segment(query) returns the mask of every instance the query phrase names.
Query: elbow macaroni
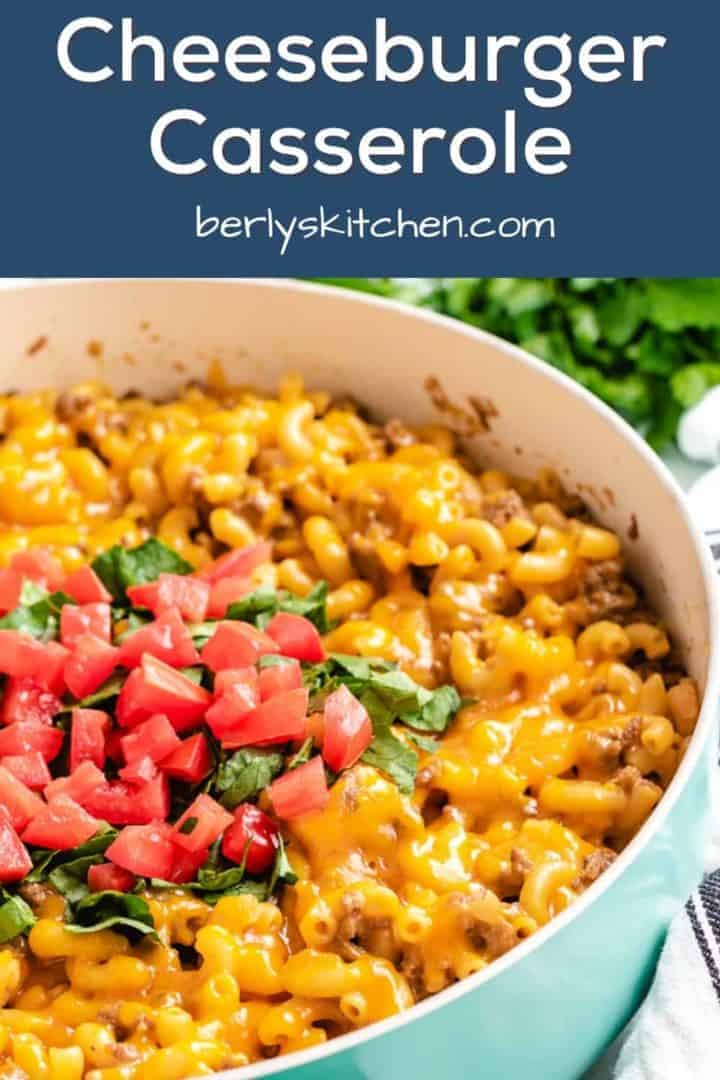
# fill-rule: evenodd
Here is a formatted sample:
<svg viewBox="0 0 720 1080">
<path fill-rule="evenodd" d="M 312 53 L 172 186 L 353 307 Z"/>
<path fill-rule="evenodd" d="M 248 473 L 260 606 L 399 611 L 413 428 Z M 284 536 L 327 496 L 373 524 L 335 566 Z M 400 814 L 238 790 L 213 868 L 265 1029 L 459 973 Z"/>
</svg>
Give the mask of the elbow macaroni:
<svg viewBox="0 0 720 1080">
<path fill-rule="evenodd" d="M 7 1074 L 37 1080 L 179 1080 L 313 1046 L 399 1011 L 486 966 L 573 902 L 642 826 L 678 765 L 700 709 L 695 685 L 670 666 L 671 644 L 664 629 L 641 614 L 637 593 L 624 576 L 617 536 L 586 521 L 554 475 L 545 470 L 533 483 L 470 467 L 444 427 L 382 429 L 291 378 L 270 398 L 214 380 L 214 387 L 190 386 L 162 405 L 134 395 L 118 399 L 98 384 L 0 399 L 5 438 L 0 450 L 0 564 L 18 551 L 43 543 L 71 570 L 115 542 L 133 544 L 154 533 L 198 567 L 224 549 L 272 537 L 276 563 L 257 571 L 258 581 L 306 594 L 320 578 L 329 582 L 327 649 L 395 660 L 425 687 L 452 680 L 469 702 L 434 750 L 420 749 L 416 791 L 409 799 L 382 773 L 360 763 L 334 783 L 324 812 L 291 821 L 286 832 L 298 884 L 285 889 L 278 904 L 228 895 L 213 908 L 178 889 L 148 896 L 160 941 L 135 944 L 111 930 L 76 936 L 63 928 L 61 900 L 44 896 L 25 951 L 10 945 L 0 950 L 0 1051 Z"/>
</svg>

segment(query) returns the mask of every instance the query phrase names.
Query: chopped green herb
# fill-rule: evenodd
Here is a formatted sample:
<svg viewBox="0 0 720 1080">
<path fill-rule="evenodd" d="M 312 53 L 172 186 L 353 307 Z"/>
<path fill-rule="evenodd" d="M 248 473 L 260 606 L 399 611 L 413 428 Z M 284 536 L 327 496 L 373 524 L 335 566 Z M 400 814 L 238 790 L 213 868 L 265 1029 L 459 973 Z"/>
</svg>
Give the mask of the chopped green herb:
<svg viewBox="0 0 720 1080">
<path fill-rule="evenodd" d="M 237 752 L 218 767 L 214 782 L 214 788 L 220 795 L 220 803 L 226 808 L 231 810 L 242 803 L 255 797 L 268 786 L 275 777 L 282 771 L 284 763 L 283 755 L 278 752 L 249 748 L 245 748 Z"/>
<path fill-rule="evenodd" d="M 198 824 L 198 818 L 191 816 L 184 821 L 180 827 L 179 832 L 185 835 L 188 835 L 192 833 Z"/>
<path fill-rule="evenodd" d="M 140 935 L 157 940 L 152 915 L 146 901 L 141 897 L 133 893 L 125 893 L 109 890 L 96 893 L 90 893 L 73 906 L 70 921 L 66 922 L 66 929 L 71 932 L 80 934 L 109 929 L 125 934 L 133 939 Z"/>
<path fill-rule="evenodd" d="M 153 537 L 138 546 L 130 550 L 116 545 L 100 555 L 94 560 L 92 567 L 116 600 L 122 603 L 126 602 L 126 590 L 129 586 L 148 583 L 155 580 L 163 573 L 188 574 L 194 568 L 175 551 Z"/>
<path fill-rule="evenodd" d="M 12 895 L 3 888 L 0 888 L 0 944 L 4 944 L 29 931 L 35 923 L 36 919 L 30 906 L 18 895 Z"/>
</svg>

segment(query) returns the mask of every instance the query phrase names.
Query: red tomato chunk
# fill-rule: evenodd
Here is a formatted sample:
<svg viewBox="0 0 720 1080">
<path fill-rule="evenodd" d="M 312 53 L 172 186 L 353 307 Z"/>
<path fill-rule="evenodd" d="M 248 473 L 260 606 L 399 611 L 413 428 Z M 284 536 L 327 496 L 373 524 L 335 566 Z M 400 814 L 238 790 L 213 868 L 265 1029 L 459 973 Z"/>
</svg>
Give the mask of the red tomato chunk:
<svg viewBox="0 0 720 1080">
<path fill-rule="evenodd" d="M 308 813 L 317 812 L 324 808 L 329 798 L 329 793 L 321 757 L 318 756 L 277 778 L 269 787 L 268 794 L 275 813 L 281 818 L 288 820 Z"/>
<path fill-rule="evenodd" d="M 174 751 L 161 761 L 161 767 L 164 773 L 170 777 L 189 783 L 198 783 L 211 771 L 213 764 L 212 756 L 205 735 L 200 732 L 182 741 Z"/>
<path fill-rule="evenodd" d="M 88 873 L 88 886 L 92 892 L 99 892 L 109 890 L 121 892 L 129 892 L 134 888 L 136 879 L 134 874 L 119 866 L 108 862 L 90 866 Z"/>
<path fill-rule="evenodd" d="M 0 613 L 4 614 L 15 609 L 19 604 L 24 579 L 22 574 L 8 567 L 0 570 Z"/>
<path fill-rule="evenodd" d="M 47 689 L 48 688 L 34 677 L 9 677 L 5 685 L 3 695 L 1 719 L 3 724 L 9 724 L 17 722 L 28 722 L 50 724 L 54 716 L 62 707 L 59 697 Z"/>
<path fill-rule="evenodd" d="M 65 795 L 58 795 L 34 816 L 22 833 L 24 842 L 37 846 L 54 850 L 69 850 L 87 842 L 101 827 L 101 823 L 89 814 L 71 798 Z"/>
<path fill-rule="evenodd" d="M 28 823 L 36 816 L 43 811 L 45 805 L 42 799 L 6 768 L 0 765 L 0 806 L 4 808 L 12 825 L 18 832 L 22 832 Z"/>
<path fill-rule="evenodd" d="M 278 663 L 262 668 L 259 673 L 259 683 L 260 697 L 263 702 L 281 693 L 301 688 L 303 679 L 300 664 L 295 660 L 290 660 L 286 662 Z"/>
<path fill-rule="evenodd" d="M 184 619 L 191 623 L 197 623 L 205 621 L 210 594 L 210 585 L 194 576 L 163 573 L 156 581 L 129 587 L 126 591 L 134 606 L 147 607 L 157 616 L 172 608 L 176 608 Z"/>
<path fill-rule="evenodd" d="M 145 655 L 142 660 L 141 667 L 131 672 L 123 687 L 117 703 L 117 722 L 122 727 L 133 727 L 157 713 L 165 714 L 177 732 L 198 726 L 213 699 L 209 692 L 192 682 L 189 678 L 151 655 Z"/>
<path fill-rule="evenodd" d="M 121 737 L 121 745 L 125 761 L 129 764 L 145 756 L 156 762 L 160 761 L 180 745 L 180 740 L 166 715 L 158 714 L 139 724 L 130 734 Z"/>
<path fill-rule="evenodd" d="M 9 755 L 0 759 L 0 764 L 10 772 L 19 780 L 32 790 L 43 790 L 51 780 L 51 775 L 46 763 L 40 752 L 36 750 L 20 755 Z"/>
<path fill-rule="evenodd" d="M 64 740 L 64 735 L 61 730 L 44 724 L 30 721 L 13 723 L 6 728 L 0 730 L 0 756 L 25 754 L 31 751 L 38 750 L 47 763 L 55 759 L 61 750 Z"/>
<path fill-rule="evenodd" d="M 12 556 L 9 567 L 24 577 L 52 591 L 62 588 L 64 581 L 64 573 L 59 563 L 46 548 L 39 547 L 26 551 L 17 553 Z"/>
<path fill-rule="evenodd" d="M 25 847 L 5 814 L 0 812 L 0 883 L 4 883 L 21 880 L 30 872 L 33 864 Z"/>
<path fill-rule="evenodd" d="M 91 760 L 85 760 L 78 765 L 69 776 L 63 776 L 51 781 L 45 789 L 45 796 L 49 800 L 60 794 L 67 796 L 84 806 L 86 800 L 93 792 L 105 784 L 105 774 Z"/>
<path fill-rule="evenodd" d="M 110 728 L 110 717 L 101 710 L 76 708 L 72 710 L 71 725 L 69 770 L 73 773 L 83 761 L 92 761 L 100 770 L 104 767 L 106 756 L 106 738 Z"/>
<path fill-rule="evenodd" d="M 119 662 L 120 649 L 90 634 L 84 634 L 77 641 L 73 652 L 65 665 L 64 677 L 67 688 L 76 699 L 80 700 L 93 693 L 109 679 Z"/>
<path fill-rule="evenodd" d="M 88 604 L 98 602 L 111 603 L 112 597 L 95 572 L 88 566 L 84 566 L 77 569 L 66 578 L 62 587 L 64 592 L 70 596 L 79 604 Z"/>
<path fill-rule="evenodd" d="M 217 739 L 221 740 L 236 730 L 246 716 L 255 709 L 259 702 L 259 696 L 257 687 L 245 682 L 238 681 L 228 686 L 222 693 L 221 697 L 211 706 L 206 715 L 206 722 Z"/>
<path fill-rule="evenodd" d="M 201 652 L 201 661 L 214 672 L 219 672 L 224 669 L 241 667 L 254 665 L 263 655 L 279 652 L 278 646 L 268 635 L 244 622 L 236 621 L 226 621 L 219 624 L 212 638 L 206 643 Z"/>
<path fill-rule="evenodd" d="M 135 875 L 143 877 L 152 877 L 169 880 L 175 858 L 176 847 L 172 839 L 172 828 L 164 822 L 154 822 L 151 824 L 126 827 L 106 850 L 105 855 L 109 861 Z"/>
<path fill-rule="evenodd" d="M 82 605 L 66 604 L 61 609 L 60 623 L 61 641 L 66 648 L 73 649 L 82 635 L 88 633 L 110 644 L 111 634 L 111 612 L 109 603 L 100 602 Z"/>
<path fill-rule="evenodd" d="M 224 747 L 233 748 L 245 746 L 278 744 L 305 738 L 307 730 L 307 710 L 309 693 L 306 689 L 297 689 L 275 696 L 251 711 L 236 717 L 233 723 L 229 724 L 221 740 Z M 220 708 L 226 700 L 224 695 L 213 709 Z M 208 718 L 213 711 L 209 709 Z"/>
<path fill-rule="evenodd" d="M 155 657 L 174 668 L 191 666 L 199 660 L 199 655 L 194 645 L 189 631 L 176 608 L 170 608 L 153 621 L 130 634 L 121 644 L 119 664 L 132 669 L 139 665 L 144 655 L 150 655 Z"/>
<path fill-rule="evenodd" d="M 233 578 L 247 577 L 259 566 L 270 561 L 272 554 L 272 545 L 268 542 L 261 542 L 241 549 L 236 549 L 221 556 L 209 565 L 196 572 L 195 576 L 211 583 L 227 577 Z"/>
<path fill-rule="evenodd" d="M 207 794 L 199 794 L 173 827 L 175 844 L 186 850 L 193 852 L 203 848 L 208 848 L 224 831 L 233 821 L 233 816 Z"/>
<path fill-rule="evenodd" d="M 268 634 L 276 643 L 281 653 L 286 656 L 295 658 L 301 661 L 314 663 L 323 661 L 325 657 L 325 651 L 318 631 L 314 624 L 302 616 L 280 612 L 271 619 L 266 629 Z"/>
<path fill-rule="evenodd" d="M 234 820 L 224 834 L 222 845 L 223 854 L 230 860 L 238 864 L 244 863 L 247 872 L 251 874 L 263 874 L 273 863 L 279 844 L 279 835 L 277 826 L 268 815 L 251 803 L 240 804 L 234 812 Z"/>
<path fill-rule="evenodd" d="M 337 772 L 354 764 L 368 747 L 373 737 L 372 723 L 366 709 L 344 685 L 328 696 L 324 709 L 324 729 L 322 751 L 322 756 L 330 768 Z"/>
</svg>

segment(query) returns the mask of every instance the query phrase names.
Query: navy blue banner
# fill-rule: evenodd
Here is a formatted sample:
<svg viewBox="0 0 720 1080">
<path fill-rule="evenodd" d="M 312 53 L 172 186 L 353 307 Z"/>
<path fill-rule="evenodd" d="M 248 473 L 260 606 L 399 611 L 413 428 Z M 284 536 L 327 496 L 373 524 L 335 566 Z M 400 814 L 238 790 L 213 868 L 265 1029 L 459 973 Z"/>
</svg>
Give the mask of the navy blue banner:
<svg viewBox="0 0 720 1080">
<path fill-rule="evenodd" d="M 660 5 L 649 0 L 580 4 L 575 0 L 511 0 L 502 4 L 386 2 L 380 9 L 316 0 L 305 5 L 136 0 L 58 0 L 42 4 L 13 1 L 3 9 L 1 222 L 0 275 L 201 275 L 719 275 L 718 174 L 720 151 L 713 115 L 718 96 L 720 7 L 702 0 Z"/>
</svg>

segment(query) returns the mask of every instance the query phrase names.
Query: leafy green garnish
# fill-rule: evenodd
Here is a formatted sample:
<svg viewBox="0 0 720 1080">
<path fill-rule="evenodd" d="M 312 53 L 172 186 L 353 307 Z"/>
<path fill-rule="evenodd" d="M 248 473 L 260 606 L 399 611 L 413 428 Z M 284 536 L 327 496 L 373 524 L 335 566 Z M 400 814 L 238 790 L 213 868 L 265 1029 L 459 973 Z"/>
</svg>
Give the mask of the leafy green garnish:
<svg viewBox="0 0 720 1080">
<path fill-rule="evenodd" d="M 314 624 L 320 633 L 326 633 L 330 628 L 326 607 L 328 588 L 327 582 L 320 580 L 305 597 L 299 597 L 285 590 L 275 590 L 271 588 L 261 588 L 229 606 L 225 617 L 250 622 L 263 630 L 272 617 L 279 612 L 300 615 L 306 618 Z"/>
<path fill-rule="evenodd" d="M 454 686 L 444 686 L 432 691 L 421 686 L 388 661 L 332 653 L 324 663 L 305 668 L 304 680 L 311 693 L 310 709 L 322 708 L 327 695 L 343 683 L 365 707 L 373 723 L 373 740 L 361 759 L 383 771 L 393 779 L 403 793 L 409 793 L 413 790 L 418 758 L 416 752 L 394 734 L 393 725 L 397 723 L 404 725 L 406 729 L 437 733 L 445 731 L 462 703 Z"/>
<path fill-rule="evenodd" d="M 90 856 L 102 855 L 118 835 L 117 830 L 109 826 L 105 827 L 83 844 L 73 849 L 63 851 L 59 851 L 37 848 L 31 849 L 31 857 L 33 864 L 33 869 L 24 879 L 28 882 L 40 882 L 46 880 L 52 870 L 64 864 L 75 862 Z"/>
<path fill-rule="evenodd" d="M 394 735 L 390 725 L 374 724 L 374 735 L 372 743 L 363 754 L 361 760 L 385 773 L 392 779 L 403 794 L 413 794 L 418 761 L 418 754 Z"/>
<path fill-rule="evenodd" d="M 225 807 L 232 810 L 243 802 L 255 797 L 268 786 L 275 777 L 282 771 L 284 762 L 283 755 L 277 752 L 250 748 L 246 748 L 236 752 L 226 761 L 219 766 L 214 781 L 214 788 L 220 795 L 220 803 Z"/>
<path fill-rule="evenodd" d="M 198 824 L 198 818 L 192 816 L 185 819 L 179 830 L 181 834 L 187 835 L 192 833 Z"/>
<path fill-rule="evenodd" d="M 103 861 L 102 854 L 91 854 L 60 864 L 48 873 L 48 880 L 70 905 L 75 905 L 89 893 L 87 878 L 90 867 Z"/>
<path fill-rule="evenodd" d="M 132 938 L 142 935 L 157 940 L 153 919 L 147 902 L 141 897 L 135 894 L 108 890 L 95 893 L 89 893 L 72 907 L 71 918 L 66 924 L 66 930 L 79 934 L 111 929 L 117 932 L 126 934 Z"/>
<path fill-rule="evenodd" d="M 61 592 L 47 593 L 34 583 L 27 581 L 23 584 L 20 605 L 0 619 L 0 629 L 12 629 L 28 634 L 40 641 L 46 642 L 56 637 L 59 629 L 59 619 L 61 608 L 66 604 L 74 604 L 75 600 Z"/>
<path fill-rule="evenodd" d="M 0 888 L 0 944 L 4 944 L 29 931 L 35 923 L 36 919 L 30 906 L 18 895 L 13 895 L 3 888 Z"/>
<path fill-rule="evenodd" d="M 275 893 L 277 886 L 283 884 L 295 884 L 298 879 L 288 860 L 284 843 L 282 836 L 278 835 L 278 848 L 271 876 L 268 885 L 268 895 L 271 896 Z"/>
<path fill-rule="evenodd" d="M 116 601 L 126 602 L 126 590 L 129 586 L 148 583 L 155 580 L 163 573 L 189 574 L 194 568 L 175 551 L 153 537 L 136 547 L 128 550 L 117 544 L 101 554 L 93 561 L 92 567 Z"/>
<path fill-rule="evenodd" d="M 287 761 L 287 770 L 289 771 L 296 768 L 310 760 L 314 743 L 312 736 L 309 736 L 302 744 L 295 754 Z"/>
</svg>

